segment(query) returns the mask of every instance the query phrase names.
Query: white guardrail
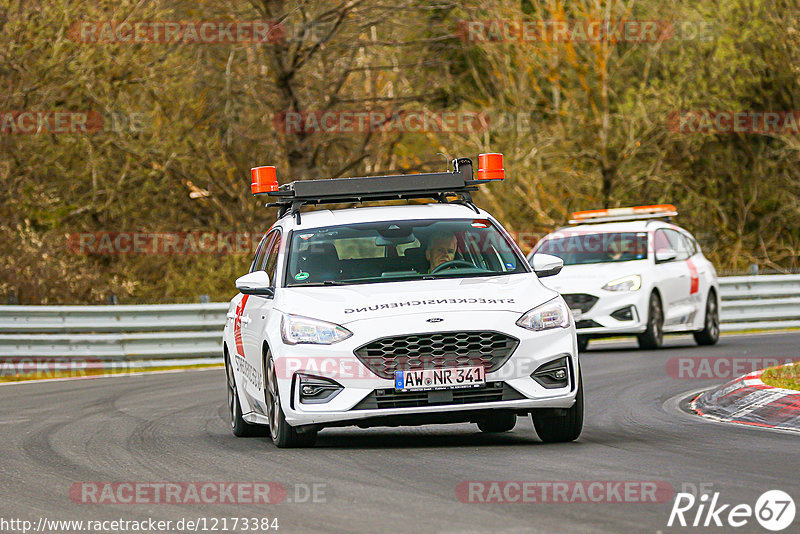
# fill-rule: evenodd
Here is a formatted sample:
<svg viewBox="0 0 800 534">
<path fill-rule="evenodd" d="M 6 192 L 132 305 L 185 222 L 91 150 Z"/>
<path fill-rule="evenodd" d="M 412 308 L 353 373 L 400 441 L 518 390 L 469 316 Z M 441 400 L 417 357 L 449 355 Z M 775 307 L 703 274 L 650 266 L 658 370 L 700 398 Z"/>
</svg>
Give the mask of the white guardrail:
<svg viewBox="0 0 800 534">
<path fill-rule="evenodd" d="M 719 279 L 721 301 L 721 331 L 743 330 L 763 330 L 800 327 L 800 275 L 759 275 L 747 276 L 723 277 Z"/>
<path fill-rule="evenodd" d="M 228 303 L 209 303 L 204 304 L 152 305 L 66 306 L 0 306 L 0 359 L 67 357 L 95 360 L 141 360 L 187 358 L 222 358 L 221 337 L 228 307 Z"/>
<path fill-rule="evenodd" d="M 228 305 L 224 303 L 203 304 L 84 306 L 0 306 L 0 359 L 69 357 L 103 360 L 166 360 L 180 358 L 221 358 L 221 334 Z M 748 330 L 765 330 L 800 326 L 800 275 L 762 275 L 720 278 L 721 308 L 721 327 L 723 331 Z"/>
</svg>

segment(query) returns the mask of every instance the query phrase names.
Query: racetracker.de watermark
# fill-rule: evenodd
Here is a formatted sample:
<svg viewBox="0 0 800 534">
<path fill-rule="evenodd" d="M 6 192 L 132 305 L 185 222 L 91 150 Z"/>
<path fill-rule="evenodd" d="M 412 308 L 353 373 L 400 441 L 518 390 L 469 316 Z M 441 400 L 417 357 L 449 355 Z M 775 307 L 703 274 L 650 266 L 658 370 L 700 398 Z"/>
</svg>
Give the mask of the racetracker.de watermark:
<svg viewBox="0 0 800 534">
<path fill-rule="evenodd" d="M 345 380 L 350 379 L 376 380 L 375 374 L 353 356 L 303 357 L 289 356 L 275 360 L 275 370 L 277 378 L 292 379 L 296 373 L 308 374 L 333 379 Z M 523 376 L 530 376 L 542 363 L 533 361 L 512 359 L 490 375 L 492 381 Z M 421 356 L 417 357 L 398 358 L 397 363 L 404 365 L 408 362 L 414 370 L 431 369 L 439 369 L 432 362 L 432 357 Z M 485 359 L 479 354 L 469 357 L 459 359 L 458 365 L 454 363 L 451 367 L 472 367 L 485 366 Z M 246 362 L 237 354 L 236 363 L 246 366 Z"/>
<path fill-rule="evenodd" d="M 150 43 L 173 44 L 223 44 L 246 43 L 273 43 L 285 40 L 285 31 L 282 25 L 275 21 L 254 20 L 249 21 L 149 21 L 107 20 L 105 21 L 76 21 L 70 25 L 67 35 L 72 41 L 87 44 L 139 44 Z"/>
<path fill-rule="evenodd" d="M 459 501 L 472 504 L 483 503 L 499 504 L 536 503 L 550 504 L 555 503 L 571 504 L 576 503 L 614 503 L 641 504 L 670 502 L 676 492 L 670 483 L 663 481 L 502 481 L 463 481 L 456 486 L 456 495 Z"/>
<path fill-rule="evenodd" d="M 139 133 L 150 129 L 151 120 L 147 114 L 138 112 L 130 113 L 113 112 L 103 113 L 96 111 L 57 111 L 16 110 L 12 111 L 0 111 L 0 135 L 17 134 L 29 135 L 46 134 L 87 134 L 101 132 L 130 133 Z"/>
<path fill-rule="evenodd" d="M 250 255 L 262 237 L 262 233 L 205 231 L 166 232 L 112 231 L 78 232 L 65 234 L 66 249 L 73 254 L 90 255 L 233 255 Z M 510 252 L 511 248 L 507 242 L 494 233 L 469 236 L 469 245 L 480 251 L 496 250 L 502 252 Z M 529 243 L 539 238 L 543 234 L 531 232 L 519 232 L 511 235 L 512 239 L 516 239 L 524 243 Z M 489 224 L 484 219 L 478 219 L 475 224 Z"/>
<path fill-rule="evenodd" d="M 57 378 L 64 377 L 75 378 L 88 376 L 99 371 L 110 371 L 115 364 L 124 364 L 128 362 L 106 362 L 99 360 L 64 358 L 18 357 L 5 357 L 0 360 L 0 380 L 31 379 Z M 124 365 L 116 369 L 125 369 Z"/>
<path fill-rule="evenodd" d="M 286 111 L 275 114 L 272 119 L 275 130 L 288 134 L 305 133 L 373 133 L 377 132 L 392 133 L 480 133 L 489 130 L 489 118 L 486 113 L 465 111 L 387 110 L 311 111 Z"/>
<path fill-rule="evenodd" d="M 709 40 L 711 35 L 711 25 L 703 21 L 644 20 L 621 19 L 529 20 L 496 19 L 492 20 L 461 20 L 456 27 L 456 36 L 463 41 L 473 43 L 511 43 L 570 42 L 575 43 L 608 42 L 654 43 L 670 40 Z"/>
<path fill-rule="evenodd" d="M 163 504 L 170 505 L 201 504 L 269 504 L 292 503 L 298 504 L 327 502 L 328 485 L 324 483 L 298 483 L 287 485 L 275 481 L 259 482 L 232 481 L 166 482 L 116 481 L 114 482 L 75 482 L 69 489 L 70 499 L 77 504 L 116 505 L 121 504 L 144 505 Z"/>
<path fill-rule="evenodd" d="M 11 382 L 32 380 L 66 378 L 70 379 L 138 373 L 159 368 L 168 368 L 176 363 L 174 360 L 148 361 L 124 360 L 109 360 L 93 358 L 55 357 L 35 357 L 6 355 L 0 359 L 0 382 Z M 72 342 L 74 348 L 81 344 L 80 340 Z"/>
<path fill-rule="evenodd" d="M 147 114 L 138 112 L 130 113 L 113 112 L 103 113 L 91 110 L 85 111 L 41 110 L 12 110 L 0 111 L 0 135 L 21 134 L 33 135 L 40 134 L 87 134 L 101 132 L 130 133 L 138 133 L 149 129 L 151 121 Z"/>
<path fill-rule="evenodd" d="M 770 135 L 795 135 L 800 133 L 800 111 L 795 110 L 791 111 L 715 110 L 683 110 L 670 113 L 667 118 L 667 126 L 670 131 L 683 134 L 716 133 L 721 134 L 748 133 Z"/>
<path fill-rule="evenodd" d="M 91 255 L 250 255 L 263 234 L 244 232 L 232 232 L 193 231 L 189 232 L 83 232 L 66 234 L 67 249 L 74 254 Z"/>
<path fill-rule="evenodd" d="M 800 358 L 739 357 L 726 356 L 714 357 L 693 357 L 683 356 L 670 358 L 666 364 L 666 372 L 671 378 L 678 379 L 731 379 L 768 368 L 800 361 Z M 784 368 L 786 373 L 793 372 L 792 367 Z"/>
<path fill-rule="evenodd" d="M 365 133 L 443 133 L 478 134 L 486 132 L 501 133 L 515 132 L 521 134 L 534 132 L 542 119 L 542 114 L 536 110 L 503 111 L 488 109 L 477 111 L 462 110 L 458 111 L 422 110 L 351 109 L 349 110 L 321 110 L 285 111 L 273 114 L 271 120 L 273 129 L 284 134 L 323 134 L 346 133 L 354 134 Z"/>
</svg>

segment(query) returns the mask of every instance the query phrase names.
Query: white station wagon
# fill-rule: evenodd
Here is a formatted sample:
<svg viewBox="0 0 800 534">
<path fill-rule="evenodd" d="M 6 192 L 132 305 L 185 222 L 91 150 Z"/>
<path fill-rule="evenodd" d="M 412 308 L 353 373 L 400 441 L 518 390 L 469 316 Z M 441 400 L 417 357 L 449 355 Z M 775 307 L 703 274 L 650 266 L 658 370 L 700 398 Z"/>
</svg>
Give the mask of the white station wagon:
<svg viewBox="0 0 800 534">
<path fill-rule="evenodd" d="M 663 219 L 678 215 L 673 204 L 577 212 L 573 213 L 569 226 L 548 235 L 538 242 L 528 257 L 534 262 L 539 254 L 556 255 L 564 261 L 564 267 L 559 274 L 548 279 L 545 284 L 561 293 L 572 311 L 577 326 L 579 349 L 584 350 L 591 339 L 611 336 L 636 335 L 640 348 L 653 349 L 661 347 L 664 333 L 692 333 L 699 345 L 713 345 L 719 340 L 719 290 L 716 271 L 712 263 L 704 257 L 694 237 L 687 231 Z"/>
<path fill-rule="evenodd" d="M 583 422 L 583 392 L 574 321 L 562 296 L 541 284 L 538 278 L 555 274 L 563 267 L 560 258 L 540 254 L 532 268 L 509 235 L 491 215 L 475 206 L 470 195 L 478 184 L 503 179 L 502 154 L 482 154 L 476 180 L 470 159 L 453 160 L 453 172 L 304 181 L 278 186 L 274 167 L 253 168 L 253 193 L 273 196 L 280 215 L 258 246 L 249 273 L 235 281 L 240 293 L 231 301 L 223 336 L 231 425 L 235 436 L 268 435 L 278 447 L 311 446 L 321 428 L 336 426 L 387 426 L 474 422 L 483 432 L 503 432 L 513 429 L 518 416 L 530 414 L 540 439 L 547 442 L 572 441 L 580 435 Z M 303 211 L 304 205 L 425 198 L 432 203 Z"/>
</svg>

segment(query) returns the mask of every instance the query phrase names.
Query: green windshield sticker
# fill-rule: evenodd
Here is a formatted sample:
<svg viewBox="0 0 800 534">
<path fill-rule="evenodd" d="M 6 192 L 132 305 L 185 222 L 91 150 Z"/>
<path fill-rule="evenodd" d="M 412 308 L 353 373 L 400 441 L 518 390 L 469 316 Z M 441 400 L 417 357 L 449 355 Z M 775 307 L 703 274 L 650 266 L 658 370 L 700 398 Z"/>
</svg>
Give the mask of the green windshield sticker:
<svg viewBox="0 0 800 534">
<path fill-rule="evenodd" d="M 304 272 L 300 271 L 302 272 L 299 272 L 294 276 L 295 280 L 299 281 L 303 281 L 309 277 L 309 273 Z"/>
</svg>

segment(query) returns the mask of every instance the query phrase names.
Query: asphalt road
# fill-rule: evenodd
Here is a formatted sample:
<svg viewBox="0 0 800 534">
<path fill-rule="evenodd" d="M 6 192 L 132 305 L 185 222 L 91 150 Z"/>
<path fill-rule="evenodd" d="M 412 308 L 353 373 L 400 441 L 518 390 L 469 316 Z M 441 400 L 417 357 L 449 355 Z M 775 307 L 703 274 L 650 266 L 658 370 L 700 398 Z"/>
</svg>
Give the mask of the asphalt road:
<svg viewBox="0 0 800 534">
<path fill-rule="evenodd" d="M 677 400 L 695 390 L 726 381 L 723 377 L 707 380 L 679 379 L 667 373 L 667 360 L 677 357 L 798 357 L 800 333 L 724 337 L 716 347 L 699 348 L 689 339 L 668 339 L 664 351 L 639 352 L 633 343 L 597 344 L 583 356 L 587 413 L 583 436 L 576 443 L 549 445 L 539 442 L 529 418 L 521 418 L 512 433 L 486 436 L 469 424 L 390 429 L 325 429 L 313 450 L 278 450 L 263 438 L 235 439 L 228 429 L 223 370 L 0 386 L 0 518 L 112 520 L 255 517 L 278 517 L 281 532 L 692 532 L 703 529 L 666 527 L 673 500 L 654 504 L 592 502 L 548 503 L 470 503 L 459 500 L 455 489 L 464 481 L 664 481 L 677 490 L 701 485 L 720 494 L 720 502 L 754 504 L 761 493 L 774 488 L 789 492 L 800 507 L 800 435 L 708 422 L 677 410 Z M 70 488 L 78 482 L 141 482 L 266 481 L 284 484 L 292 502 L 305 495 L 305 485 L 317 484 L 317 502 L 266 504 L 79 504 L 70 499 Z M 736 532 L 766 532 L 752 519 Z M 800 514 L 788 531 L 798 532 Z M 731 532 L 731 527 L 711 531 Z"/>
</svg>

